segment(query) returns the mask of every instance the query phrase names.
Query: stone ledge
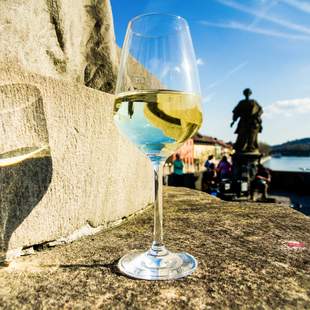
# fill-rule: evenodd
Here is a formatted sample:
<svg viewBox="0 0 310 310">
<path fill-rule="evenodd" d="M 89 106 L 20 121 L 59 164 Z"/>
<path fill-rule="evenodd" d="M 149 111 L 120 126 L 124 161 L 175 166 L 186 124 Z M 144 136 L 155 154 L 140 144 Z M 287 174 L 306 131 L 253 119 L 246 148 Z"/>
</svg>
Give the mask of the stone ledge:
<svg viewBox="0 0 310 310">
<path fill-rule="evenodd" d="M 94 309 L 98 308 L 127 309 L 144 309 L 154 307 L 158 309 L 216 309 L 220 308 L 299 309 L 310 309 L 310 218 L 284 205 L 269 204 L 233 203 L 223 202 L 204 193 L 183 188 L 170 188 L 165 188 L 165 243 L 170 250 L 187 251 L 195 256 L 199 263 L 198 270 L 188 278 L 175 281 L 154 282 L 133 280 L 119 274 L 115 265 L 120 256 L 132 249 L 146 248 L 150 245 L 152 228 L 152 211 L 149 210 L 135 217 L 118 227 L 101 232 L 96 235 L 86 237 L 73 243 L 43 251 L 31 256 L 19 258 L 8 267 L 0 270 L 0 305 L 5 308 L 30 309 L 34 308 L 55 309 L 63 308 Z M 305 249 L 292 249 L 287 246 L 287 242 L 292 240 L 305 242 Z"/>
</svg>

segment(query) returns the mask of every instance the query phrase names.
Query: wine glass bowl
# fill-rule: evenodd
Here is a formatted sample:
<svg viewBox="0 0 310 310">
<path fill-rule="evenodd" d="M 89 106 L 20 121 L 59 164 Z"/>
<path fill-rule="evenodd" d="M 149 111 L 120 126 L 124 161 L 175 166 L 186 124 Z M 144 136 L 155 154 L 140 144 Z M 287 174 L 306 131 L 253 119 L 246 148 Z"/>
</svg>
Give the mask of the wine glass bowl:
<svg viewBox="0 0 310 310">
<path fill-rule="evenodd" d="M 129 23 L 123 48 L 116 88 L 116 95 L 114 109 L 114 121 L 119 130 L 130 140 L 151 160 L 154 170 L 154 185 L 155 191 L 154 214 L 154 239 L 150 250 L 145 252 L 134 251 L 121 258 L 118 265 L 120 270 L 131 277 L 151 280 L 180 278 L 192 273 L 197 265 L 195 258 L 187 253 L 173 253 L 167 250 L 163 243 L 162 190 L 162 166 L 166 159 L 184 144 L 191 137 L 195 134 L 201 125 L 202 119 L 200 89 L 195 56 L 188 25 L 184 19 L 175 15 L 153 13 L 139 16 L 135 18 Z"/>
<path fill-rule="evenodd" d="M 115 103 L 115 122 L 119 129 L 124 134 L 148 156 L 154 165 L 158 165 L 178 149 L 197 131 L 200 126 L 202 121 L 201 112 L 199 107 L 200 97 L 194 94 L 177 91 L 167 90 L 143 90 L 118 94 Z"/>
</svg>

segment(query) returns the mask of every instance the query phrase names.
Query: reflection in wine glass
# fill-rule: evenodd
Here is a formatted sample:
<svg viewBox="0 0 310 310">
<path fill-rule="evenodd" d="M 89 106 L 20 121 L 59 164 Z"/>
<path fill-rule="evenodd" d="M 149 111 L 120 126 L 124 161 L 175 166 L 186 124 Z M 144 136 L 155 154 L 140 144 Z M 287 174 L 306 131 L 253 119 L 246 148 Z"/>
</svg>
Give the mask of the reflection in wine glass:
<svg viewBox="0 0 310 310">
<path fill-rule="evenodd" d="M 165 160 L 197 132 L 202 122 L 202 115 L 200 101 L 200 89 L 194 52 L 187 22 L 182 17 L 164 14 L 147 14 L 134 18 L 128 25 L 125 42 L 122 52 L 121 63 L 117 83 L 114 110 L 114 121 L 120 131 L 148 156 L 154 166 L 155 193 L 154 216 L 154 239 L 150 250 L 146 252 L 136 251 L 128 254 L 121 258 L 118 265 L 122 272 L 132 277 L 151 280 L 176 279 L 190 274 L 196 269 L 197 263 L 194 257 L 186 253 L 173 253 L 167 250 L 163 243 L 162 186 L 162 166 Z"/>
<path fill-rule="evenodd" d="M 16 229 L 29 214 L 41 199 L 45 193 L 51 180 L 52 174 L 52 160 L 50 154 L 46 121 L 44 113 L 42 96 L 38 88 L 32 85 L 24 84 L 10 84 L 0 86 L 0 264 L 5 264 L 6 254 L 11 236 Z"/>
</svg>

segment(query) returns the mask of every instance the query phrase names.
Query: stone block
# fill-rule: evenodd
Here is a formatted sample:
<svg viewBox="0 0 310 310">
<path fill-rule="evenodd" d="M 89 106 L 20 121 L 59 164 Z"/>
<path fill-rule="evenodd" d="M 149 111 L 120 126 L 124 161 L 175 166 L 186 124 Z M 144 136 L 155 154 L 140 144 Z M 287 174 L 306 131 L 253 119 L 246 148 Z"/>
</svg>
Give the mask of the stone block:
<svg viewBox="0 0 310 310">
<path fill-rule="evenodd" d="M 0 61 L 13 64 L 17 64 L 28 71 L 51 77 L 80 83 L 92 88 L 111 93 L 114 92 L 118 62 L 117 49 L 115 38 L 110 0 L 48 0 L 44 1 L 30 0 L 15 0 L 13 1 L 0 1 Z"/>
<path fill-rule="evenodd" d="M 133 145 L 120 135 L 113 122 L 113 102 L 114 96 L 86 87 L 82 84 L 58 80 L 15 68 L 1 65 L 0 70 L 0 100 L 1 104 L 0 121 L 1 134 L 0 141 L 0 153 L 6 153 L 12 150 L 45 146 L 44 156 L 32 156 L 35 163 L 28 160 L 26 165 L 9 166 L 9 176 L 16 176 L 9 182 L 2 172 L 2 184 L 0 212 L 0 236 L 6 247 L 11 249 L 57 239 L 67 235 L 87 224 L 93 226 L 103 225 L 107 227 L 114 222 L 138 211 L 152 203 L 153 197 L 152 167 L 147 158 Z M 20 116 L 19 106 L 26 106 L 25 113 Z M 32 181 L 35 177 L 39 180 L 34 186 Z M 8 120 L 8 112 L 11 116 Z"/>
</svg>

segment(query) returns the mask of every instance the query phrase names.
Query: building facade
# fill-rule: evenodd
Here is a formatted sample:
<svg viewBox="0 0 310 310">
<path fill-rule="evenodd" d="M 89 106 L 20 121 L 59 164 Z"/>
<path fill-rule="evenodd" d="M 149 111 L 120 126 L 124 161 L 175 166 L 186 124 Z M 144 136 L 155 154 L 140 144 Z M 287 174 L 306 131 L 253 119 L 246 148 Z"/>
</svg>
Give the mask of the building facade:
<svg viewBox="0 0 310 310">
<path fill-rule="evenodd" d="M 213 137 L 196 134 L 193 138 L 189 139 L 171 158 L 172 163 L 178 153 L 185 164 L 188 170 L 193 170 L 198 171 L 203 169 L 204 163 L 207 159 L 209 155 L 213 155 L 216 160 L 221 159 L 223 155 L 229 156 L 233 153 L 233 149 L 232 144 L 226 143 L 223 141 Z"/>
</svg>

